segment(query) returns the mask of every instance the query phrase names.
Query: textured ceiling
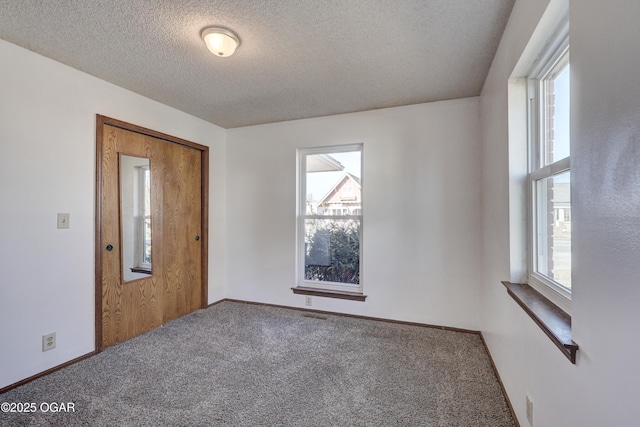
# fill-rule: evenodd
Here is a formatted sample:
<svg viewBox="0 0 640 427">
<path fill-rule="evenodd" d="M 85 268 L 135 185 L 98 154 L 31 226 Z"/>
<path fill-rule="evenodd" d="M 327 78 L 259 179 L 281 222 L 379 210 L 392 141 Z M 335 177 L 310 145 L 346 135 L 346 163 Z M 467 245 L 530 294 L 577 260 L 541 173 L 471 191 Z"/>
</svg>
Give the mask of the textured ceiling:
<svg viewBox="0 0 640 427">
<path fill-rule="evenodd" d="M 58 0 L 0 0 L 0 38 L 223 127 L 228 128 L 479 95 L 512 7 L 515 0 Z M 242 44 L 231 58 L 219 58 L 210 54 L 200 37 L 201 30 L 208 26 L 224 26 L 238 34 Z"/>
</svg>

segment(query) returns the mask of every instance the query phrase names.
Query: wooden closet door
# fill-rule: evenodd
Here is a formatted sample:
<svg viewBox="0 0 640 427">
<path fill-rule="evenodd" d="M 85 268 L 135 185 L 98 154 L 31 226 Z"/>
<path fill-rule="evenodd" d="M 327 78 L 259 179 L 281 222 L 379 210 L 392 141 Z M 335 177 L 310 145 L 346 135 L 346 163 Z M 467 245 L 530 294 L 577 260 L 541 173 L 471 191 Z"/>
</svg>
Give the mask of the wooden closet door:
<svg viewBox="0 0 640 427">
<path fill-rule="evenodd" d="M 164 150 L 163 198 L 164 202 L 163 211 L 164 263 L 163 274 L 163 318 L 165 322 L 196 310 L 202 307 L 201 294 L 202 269 L 201 256 L 201 164 L 200 151 L 175 144 L 165 144 Z"/>
<path fill-rule="evenodd" d="M 165 322 L 201 308 L 206 297 L 206 233 L 201 224 L 206 215 L 206 186 L 203 192 L 202 167 L 208 168 L 208 153 L 203 146 L 99 116 L 98 121 L 97 203 L 96 266 L 96 349 L 116 344 L 160 326 Z M 151 174 L 151 229 L 152 275 L 124 282 L 122 260 L 122 237 L 120 183 L 120 160 L 122 155 L 149 158 Z"/>
<path fill-rule="evenodd" d="M 102 299 L 101 315 L 102 329 L 102 347 L 110 346 L 126 340 L 160 326 L 163 320 L 161 291 L 163 287 L 162 260 L 162 234 L 159 225 L 162 217 L 163 196 L 161 179 L 163 158 L 162 141 L 112 126 L 105 125 L 103 129 L 102 160 L 102 206 L 100 232 L 102 245 L 101 251 L 102 267 L 101 281 Z M 122 154 L 137 157 L 145 157 L 150 159 L 151 179 L 151 216 L 153 263 L 151 276 L 127 282 L 123 281 L 122 252 L 120 182 L 120 158 Z"/>
</svg>

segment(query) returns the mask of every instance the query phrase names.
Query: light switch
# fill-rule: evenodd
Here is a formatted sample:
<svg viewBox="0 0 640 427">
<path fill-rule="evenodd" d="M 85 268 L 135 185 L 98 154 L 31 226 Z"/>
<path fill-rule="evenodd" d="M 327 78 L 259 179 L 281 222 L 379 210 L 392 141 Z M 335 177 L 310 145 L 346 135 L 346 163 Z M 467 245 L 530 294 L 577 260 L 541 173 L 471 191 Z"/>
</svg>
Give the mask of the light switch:
<svg viewBox="0 0 640 427">
<path fill-rule="evenodd" d="M 57 228 L 60 229 L 67 229 L 69 228 L 70 214 L 68 213 L 58 213 L 57 220 Z"/>
</svg>

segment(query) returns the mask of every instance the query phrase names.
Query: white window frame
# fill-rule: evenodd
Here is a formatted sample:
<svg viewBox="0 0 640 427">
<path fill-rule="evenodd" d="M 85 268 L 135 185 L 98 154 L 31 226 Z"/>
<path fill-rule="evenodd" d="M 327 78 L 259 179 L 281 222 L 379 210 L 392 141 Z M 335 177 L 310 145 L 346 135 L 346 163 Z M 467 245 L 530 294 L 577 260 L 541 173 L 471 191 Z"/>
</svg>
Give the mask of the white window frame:
<svg viewBox="0 0 640 427">
<path fill-rule="evenodd" d="M 364 187 L 363 174 L 364 166 L 363 143 L 298 149 L 297 168 L 297 209 L 296 216 L 297 220 L 296 243 L 296 279 L 298 286 L 328 290 L 362 293 L 363 289 L 362 277 L 363 265 L 363 191 Z M 335 282 L 307 280 L 305 276 L 305 223 L 306 219 L 353 219 L 359 221 L 359 284 L 354 284 Z M 332 215 L 316 214 L 310 215 L 306 213 L 307 204 L 306 195 L 306 159 L 307 155 L 352 152 L 359 151 L 361 172 L 360 182 L 361 196 L 361 208 L 359 214 L 343 215 Z"/>
<path fill-rule="evenodd" d="M 528 225 L 529 235 L 528 284 L 569 314 L 571 309 L 571 291 L 552 279 L 538 272 L 538 219 L 540 203 L 536 200 L 538 196 L 536 189 L 536 183 L 542 179 L 550 178 L 564 172 L 570 171 L 570 155 L 547 165 L 542 164 L 542 152 L 544 121 L 543 105 L 540 99 L 543 94 L 541 81 L 561 63 L 569 60 L 569 26 L 567 18 L 561 27 L 542 52 L 528 76 L 527 94 L 528 102 L 528 146 L 529 159 L 528 188 L 529 194 Z"/>
</svg>

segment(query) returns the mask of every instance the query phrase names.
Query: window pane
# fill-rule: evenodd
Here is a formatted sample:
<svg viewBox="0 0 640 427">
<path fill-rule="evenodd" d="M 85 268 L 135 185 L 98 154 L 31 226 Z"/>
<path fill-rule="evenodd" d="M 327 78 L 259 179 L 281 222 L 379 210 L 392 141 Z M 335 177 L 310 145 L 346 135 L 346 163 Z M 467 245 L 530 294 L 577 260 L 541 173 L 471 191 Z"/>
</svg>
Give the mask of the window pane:
<svg viewBox="0 0 640 427">
<path fill-rule="evenodd" d="M 354 284 L 359 284 L 360 262 L 360 220 L 354 219 L 305 219 L 305 280 L 323 281 Z"/>
<path fill-rule="evenodd" d="M 570 155 L 570 67 L 566 56 L 559 63 L 542 81 L 543 128 L 542 133 L 542 166 L 549 165 Z"/>
<path fill-rule="evenodd" d="M 360 215 L 361 209 L 361 151 L 346 152 L 315 154 L 306 155 L 306 204 L 305 215 L 329 215 L 333 216 L 348 215 Z"/>
<path fill-rule="evenodd" d="M 570 192 L 570 172 L 568 171 L 536 181 L 537 221 L 537 262 L 536 268 L 537 272 L 548 277 L 567 289 L 571 289 L 571 215 Z"/>
</svg>

